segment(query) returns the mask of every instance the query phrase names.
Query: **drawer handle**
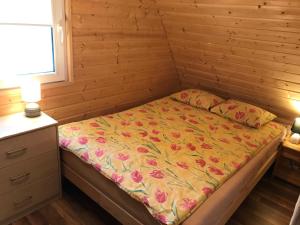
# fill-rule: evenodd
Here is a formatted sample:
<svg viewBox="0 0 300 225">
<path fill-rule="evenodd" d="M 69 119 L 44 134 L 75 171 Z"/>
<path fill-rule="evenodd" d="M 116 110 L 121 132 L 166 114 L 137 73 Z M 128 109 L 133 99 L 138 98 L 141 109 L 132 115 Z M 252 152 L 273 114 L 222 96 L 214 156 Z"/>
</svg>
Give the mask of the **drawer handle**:
<svg viewBox="0 0 300 225">
<path fill-rule="evenodd" d="M 29 196 L 23 200 L 16 202 L 14 202 L 15 209 L 16 208 L 18 208 L 23 207 L 28 204 L 31 203 L 32 199 L 32 196 Z"/>
<path fill-rule="evenodd" d="M 27 149 L 28 148 L 21 148 L 23 149 L 14 150 L 6 152 L 7 159 L 8 158 L 10 159 L 18 157 L 24 154 L 25 154 L 25 153 Z"/>
<path fill-rule="evenodd" d="M 29 171 L 28 173 L 24 173 L 24 174 L 13 177 L 11 177 L 9 178 L 12 184 L 20 184 L 28 180 L 30 175 Z"/>
</svg>

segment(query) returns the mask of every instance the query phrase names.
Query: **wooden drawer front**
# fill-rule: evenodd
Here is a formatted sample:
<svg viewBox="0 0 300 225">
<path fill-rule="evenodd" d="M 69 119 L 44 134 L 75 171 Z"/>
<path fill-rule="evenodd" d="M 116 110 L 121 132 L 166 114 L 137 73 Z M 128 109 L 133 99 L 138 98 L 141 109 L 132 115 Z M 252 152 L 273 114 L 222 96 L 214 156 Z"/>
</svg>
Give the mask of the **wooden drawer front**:
<svg viewBox="0 0 300 225">
<path fill-rule="evenodd" d="M 37 204 L 41 203 L 46 200 L 56 196 L 60 194 L 58 175 L 56 174 L 48 177 L 32 184 L 26 186 L 17 190 L 0 196 L 1 207 L 0 208 L 0 223 L 7 220 L 9 218 L 36 205 Z"/>
<path fill-rule="evenodd" d="M 282 155 L 283 157 L 291 159 L 300 163 L 300 152 L 294 150 L 288 149 L 284 149 L 284 152 L 283 150 Z"/>
<path fill-rule="evenodd" d="M 50 175 L 55 173 L 59 174 L 58 155 L 57 151 L 49 151 L 51 152 L 44 153 L 38 156 L 4 168 L 0 169 L 0 194 L 11 191 L 29 184 L 36 181 L 36 180 L 44 178 Z"/>
<path fill-rule="evenodd" d="M 56 126 L 51 127 L 35 131 L 18 136 L 13 137 L 0 141 L 0 168 L 2 168 L 9 165 L 31 157 L 36 156 L 39 154 L 53 150 L 57 150 L 57 145 Z"/>
<path fill-rule="evenodd" d="M 277 165 L 278 163 L 275 175 L 295 185 L 300 186 L 300 164 L 299 162 L 286 158 L 282 157 L 278 160 Z"/>
</svg>

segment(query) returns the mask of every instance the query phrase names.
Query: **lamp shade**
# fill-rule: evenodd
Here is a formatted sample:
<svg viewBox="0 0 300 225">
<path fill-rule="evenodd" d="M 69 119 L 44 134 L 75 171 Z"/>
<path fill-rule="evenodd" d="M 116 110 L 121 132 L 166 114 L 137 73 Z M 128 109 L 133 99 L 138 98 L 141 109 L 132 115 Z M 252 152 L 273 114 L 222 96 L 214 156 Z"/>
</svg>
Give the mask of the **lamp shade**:
<svg viewBox="0 0 300 225">
<path fill-rule="evenodd" d="M 300 134 L 300 117 L 299 117 L 297 118 L 296 118 L 292 126 L 292 127 L 291 131 L 294 133 L 296 133 Z"/>
<path fill-rule="evenodd" d="M 21 92 L 22 100 L 27 103 L 33 103 L 37 102 L 41 100 L 41 93 L 40 82 L 36 80 L 25 80 L 27 81 L 23 81 L 21 85 Z"/>
</svg>

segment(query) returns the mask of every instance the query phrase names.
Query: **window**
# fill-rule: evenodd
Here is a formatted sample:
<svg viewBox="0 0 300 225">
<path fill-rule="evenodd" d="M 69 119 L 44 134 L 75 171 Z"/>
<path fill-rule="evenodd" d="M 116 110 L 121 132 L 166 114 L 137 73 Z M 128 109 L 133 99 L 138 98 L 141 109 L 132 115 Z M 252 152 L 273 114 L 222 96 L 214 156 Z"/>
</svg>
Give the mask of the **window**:
<svg viewBox="0 0 300 225">
<path fill-rule="evenodd" d="M 65 24 L 65 17 L 64 0 L 0 0 L 0 87 L 5 88 L 5 81 L 14 78 L 20 78 L 30 76 L 38 79 L 43 83 L 60 81 L 65 80 L 67 72 L 66 64 L 67 62 L 66 57 Z"/>
</svg>

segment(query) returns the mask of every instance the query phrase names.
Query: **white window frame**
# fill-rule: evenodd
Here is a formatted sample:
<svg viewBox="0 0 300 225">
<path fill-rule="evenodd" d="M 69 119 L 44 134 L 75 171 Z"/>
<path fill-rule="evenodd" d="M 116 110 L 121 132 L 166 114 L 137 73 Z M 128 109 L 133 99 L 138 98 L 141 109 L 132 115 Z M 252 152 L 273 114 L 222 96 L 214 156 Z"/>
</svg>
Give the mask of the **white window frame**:
<svg viewBox="0 0 300 225">
<path fill-rule="evenodd" d="M 53 25 L 52 24 L 53 32 L 53 36 L 54 62 L 55 72 L 44 73 L 36 74 L 21 76 L 16 76 L 12 78 L 8 78 L 7 80 L 0 79 L 0 89 L 4 89 L 18 87 L 21 79 L 25 78 L 30 78 L 38 80 L 43 84 L 64 81 L 68 81 L 68 65 L 69 61 L 68 61 L 67 57 L 71 57 L 67 53 L 67 47 L 69 47 L 67 41 L 67 24 L 66 20 L 67 16 L 66 14 L 67 12 L 65 7 L 70 7 L 68 0 L 51 0 L 52 5 Z"/>
</svg>

